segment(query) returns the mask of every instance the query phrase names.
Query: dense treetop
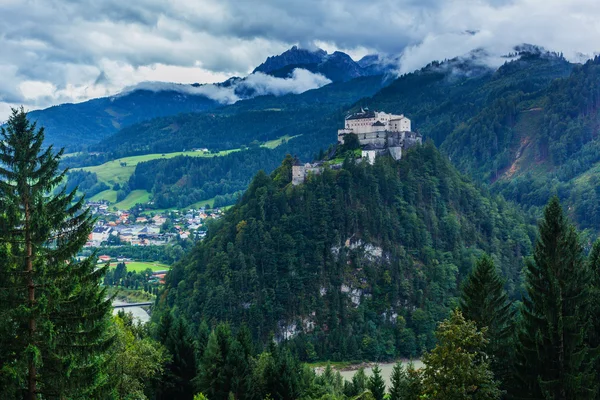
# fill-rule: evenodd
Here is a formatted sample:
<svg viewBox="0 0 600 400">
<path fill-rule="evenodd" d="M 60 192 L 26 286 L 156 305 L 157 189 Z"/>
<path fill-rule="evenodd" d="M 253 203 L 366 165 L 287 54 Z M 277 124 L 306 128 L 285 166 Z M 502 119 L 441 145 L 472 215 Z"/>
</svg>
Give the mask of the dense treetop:
<svg viewBox="0 0 600 400">
<path fill-rule="evenodd" d="M 458 284 L 470 271 L 478 254 L 483 250 L 492 254 L 501 266 L 512 293 L 519 284 L 520 257 L 530 251 L 533 229 L 512 206 L 478 188 L 458 173 L 431 143 L 411 151 L 399 162 L 383 157 L 372 166 L 347 159 L 340 170 L 327 170 L 297 187 L 290 185 L 292 157 L 288 157 L 271 175 L 259 171 L 240 201 L 209 234 L 169 275 L 161 307 L 175 307 L 191 321 L 228 321 L 234 324 L 247 323 L 255 339 L 266 340 L 272 332 L 281 338 L 303 326 L 310 334 L 298 336 L 295 340 L 302 357 L 363 358 L 382 359 L 415 355 L 432 346 L 434 323 L 447 315 L 449 307 L 455 305 Z"/>
</svg>

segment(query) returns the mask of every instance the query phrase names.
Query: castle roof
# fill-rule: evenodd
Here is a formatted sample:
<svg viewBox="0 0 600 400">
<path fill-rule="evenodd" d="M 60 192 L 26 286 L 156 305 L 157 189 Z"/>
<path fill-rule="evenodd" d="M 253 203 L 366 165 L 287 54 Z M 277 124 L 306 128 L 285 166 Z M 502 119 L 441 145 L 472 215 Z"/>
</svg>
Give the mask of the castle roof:
<svg viewBox="0 0 600 400">
<path fill-rule="evenodd" d="M 346 120 L 365 119 L 368 118 L 375 118 L 375 112 L 371 111 L 364 111 L 362 112 L 356 113 L 346 117 Z"/>
<path fill-rule="evenodd" d="M 303 166 L 304 164 L 300 161 L 298 157 L 295 157 L 293 161 L 293 166 Z"/>
</svg>

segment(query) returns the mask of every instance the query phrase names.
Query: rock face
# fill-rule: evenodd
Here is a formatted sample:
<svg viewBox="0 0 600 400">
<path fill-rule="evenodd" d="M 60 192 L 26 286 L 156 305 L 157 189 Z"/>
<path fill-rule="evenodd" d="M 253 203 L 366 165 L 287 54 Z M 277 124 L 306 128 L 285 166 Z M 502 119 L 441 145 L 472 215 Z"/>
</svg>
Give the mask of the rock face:
<svg viewBox="0 0 600 400">
<path fill-rule="evenodd" d="M 280 77 L 288 77 L 295 68 L 301 68 L 306 69 L 314 73 L 320 73 L 335 82 L 342 82 L 361 77 L 385 74 L 391 70 L 391 65 L 384 64 L 381 57 L 377 55 L 372 55 L 366 56 L 358 62 L 354 61 L 348 54 L 339 51 L 329 54 L 325 51 L 320 49 L 314 51 L 303 49 L 294 46 L 280 55 L 268 57 L 266 61 L 257 67 L 253 72 L 260 72 Z"/>
<path fill-rule="evenodd" d="M 305 49 L 301 49 L 294 45 L 292 48 L 279 55 L 268 57 L 266 61 L 254 69 L 253 73 L 257 72 L 268 73 L 285 67 L 289 65 L 318 64 L 327 56 L 327 52 L 321 49 L 317 49 L 316 51 L 312 51 Z"/>
</svg>

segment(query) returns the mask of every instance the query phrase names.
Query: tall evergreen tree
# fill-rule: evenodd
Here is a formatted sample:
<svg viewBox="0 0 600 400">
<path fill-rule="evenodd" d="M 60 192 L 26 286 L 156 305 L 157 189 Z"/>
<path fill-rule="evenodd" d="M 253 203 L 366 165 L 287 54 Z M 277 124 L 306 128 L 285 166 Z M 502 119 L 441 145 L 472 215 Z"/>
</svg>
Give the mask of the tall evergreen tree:
<svg viewBox="0 0 600 400">
<path fill-rule="evenodd" d="M 399 362 L 394 365 L 390 379 L 389 400 L 419 400 L 421 396 L 421 377 L 419 371 L 415 370 L 414 366 L 410 361 L 406 367 L 400 362 Z"/>
<path fill-rule="evenodd" d="M 588 258 L 588 263 L 591 275 L 590 296 L 590 320 L 591 318 L 590 330 L 588 336 L 588 344 L 597 354 L 600 349 L 600 240 L 597 240 L 594 244 Z M 596 381 L 600 383 L 600 357 L 597 357 L 595 361 L 595 367 Z"/>
<path fill-rule="evenodd" d="M 231 369 L 227 362 L 231 341 L 231 332 L 229 326 L 224 324 L 220 324 L 211 333 L 204 353 L 199 374 L 197 380 L 198 390 L 203 393 L 210 399 L 227 399 L 230 393 L 231 377 Z"/>
<path fill-rule="evenodd" d="M 544 210 L 544 216 L 539 225 L 539 235 L 535 248 L 533 258 L 526 263 L 526 285 L 527 295 L 524 299 L 522 309 L 522 325 L 518 339 L 515 378 L 517 386 L 513 394 L 515 398 L 540 399 L 591 399 L 596 396 L 597 388 L 592 367 L 594 359 L 586 343 L 585 337 L 589 327 L 589 309 L 588 304 L 590 273 L 582 255 L 582 249 L 576 231 L 567 221 L 558 199 L 554 196 Z"/>
<path fill-rule="evenodd" d="M 197 352 L 187 322 L 181 317 L 174 318 L 170 315 L 166 314 L 161 319 L 161 324 L 159 328 L 158 336 L 171 355 L 171 360 L 167 364 L 165 370 L 165 375 L 158 390 L 158 399 L 164 399 L 178 398 L 181 399 L 192 399 L 195 392 L 192 381 L 196 375 L 197 371 Z"/>
<path fill-rule="evenodd" d="M 493 375 L 489 368 L 489 362 L 486 355 L 483 351 L 487 342 L 485 335 L 485 327 L 482 331 L 478 330 L 474 322 L 466 320 L 459 310 L 455 310 L 449 319 L 440 323 L 436 335 L 439 341 L 436 347 L 429 353 L 424 356 L 425 367 L 423 371 L 422 393 L 423 398 L 445 400 L 486 400 L 499 399 L 501 395 L 497 382 L 493 379 Z"/>
<path fill-rule="evenodd" d="M 383 400 L 385 395 L 385 383 L 382 377 L 381 373 L 381 369 L 377 365 L 373 367 L 372 374 L 369 378 L 368 383 L 368 387 L 372 394 L 375 400 Z"/>
<path fill-rule="evenodd" d="M 96 268 L 95 257 L 79 261 L 74 257 L 86 242 L 93 225 L 93 220 L 82 199 L 76 199 L 76 189 L 68 193 L 64 188 L 56 194 L 51 193 L 64 179 L 65 171 L 59 173 L 59 161 L 63 151 L 55 152 L 51 146 L 43 150 L 44 130 L 28 120 L 22 108 L 13 110 L 5 127 L 0 128 L 0 237 L 5 259 L 0 265 L 0 275 L 5 275 L 8 285 L 2 288 L 4 292 L 0 318 L 9 327 L 0 338 L 0 347 L 11 356 L 0 361 L 0 374 L 11 373 L 22 398 L 34 399 L 40 396 L 68 398 L 85 396 L 94 397 L 93 392 L 105 382 L 100 363 L 110 340 L 107 330 L 111 305 L 100 283 L 106 268 Z"/>
<path fill-rule="evenodd" d="M 504 383 L 510 375 L 510 364 L 514 314 L 511 310 L 511 303 L 503 287 L 503 282 L 495 267 L 493 260 L 488 255 L 484 255 L 477 262 L 473 270 L 463 286 L 460 302 L 460 307 L 464 317 L 468 320 L 475 322 L 478 328 L 487 328 L 486 335 L 489 341 L 485 349 L 486 354 L 491 357 L 491 368 L 497 378 Z"/>
</svg>

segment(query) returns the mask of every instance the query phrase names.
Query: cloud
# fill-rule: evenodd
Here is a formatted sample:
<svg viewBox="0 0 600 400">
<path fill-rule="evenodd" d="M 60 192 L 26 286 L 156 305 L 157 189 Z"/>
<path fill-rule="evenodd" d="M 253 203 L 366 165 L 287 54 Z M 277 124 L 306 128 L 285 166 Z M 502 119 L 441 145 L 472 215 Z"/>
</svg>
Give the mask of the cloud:
<svg viewBox="0 0 600 400">
<path fill-rule="evenodd" d="M 145 81 L 192 83 L 209 83 L 222 81 L 233 75 L 244 76 L 268 56 L 280 53 L 294 44 L 310 47 L 321 46 L 330 51 L 340 49 L 356 57 L 377 52 L 400 58 L 399 72 L 409 72 L 435 60 L 454 57 L 478 48 L 486 49 L 492 63 L 514 46 L 523 43 L 539 44 L 549 50 L 562 52 L 571 60 L 580 60 L 600 50 L 600 3 L 596 0 L 397 0 L 195 0 L 144 0 L 129 2 L 118 0 L 0 0 L 0 109 L 6 109 L 6 105 L 23 103 L 30 108 L 44 107 L 64 101 L 80 101 L 96 96 L 113 95 L 123 88 Z M 261 77 L 254 77 L 256 86 L 260 87 Z M 0 119 L 7 114 L 0 110 Z"/>
<path fill-rule="evenodd" d="M 164 91 L 174 91 L 190 95 L 203 95 L 222 104 L 231 104 L 243 98 L 264 95 L 272 95 L 279 96 L 291 93 L 297 94 L 329 84 L 331 80 L 320 74 L 314 73 L 304 69 L 296 68 L 292 72 L 290 77 L 284 78 L 275 77 L 258 72 L 254 73 L 243 79 L 235 79 L 230 86 L 211 84 L 199 85 L 179 84 L 167 82 L 144 82 L 125 88 L 121 94 L 125 94 L 137 90 Z"/>
<path fill-rule="evenodd" d="M 332 81 L 320 74 L 314 73 L 304 69 L 297 68 L 292 71 L 291 76 L 287 78 L 278 78 L 258 72 L 249 76 L 238 84 L 238 88 L 244 88 L 253 90 L 258 95 L 272 94 L 278 96 L 289 93 L 293 93 L 297 94 L 312 89 L 318 88 L 330 83 Z"/>
</svg>

